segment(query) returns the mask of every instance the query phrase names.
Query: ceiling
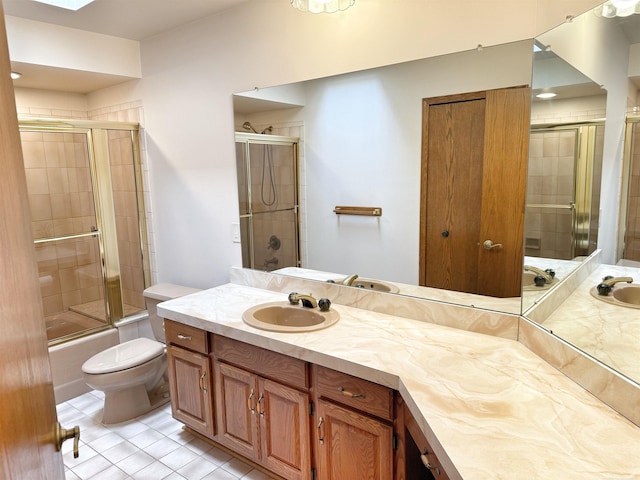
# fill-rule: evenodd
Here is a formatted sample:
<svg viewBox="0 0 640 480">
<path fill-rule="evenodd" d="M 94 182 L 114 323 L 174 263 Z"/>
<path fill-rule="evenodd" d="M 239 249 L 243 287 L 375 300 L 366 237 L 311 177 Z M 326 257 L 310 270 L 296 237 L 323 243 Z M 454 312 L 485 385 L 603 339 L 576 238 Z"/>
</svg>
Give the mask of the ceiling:
<svg viewBox="0 0 640 480">
<path fill-rule="evenodd" d="M 5 15 L 13 16 L 138 41 L 146 39 L 163 32 L 236 6 L 249 0 L 97 0 L 75 12 L 29 0 L 2 0 Z M 23 74 L 22 78 L 13 82 L 15 87 L 41 89 L 79 93 L 86 93 L 130 80 L 130 78 L 13 62 L 12 69 Z"/>
</svg>

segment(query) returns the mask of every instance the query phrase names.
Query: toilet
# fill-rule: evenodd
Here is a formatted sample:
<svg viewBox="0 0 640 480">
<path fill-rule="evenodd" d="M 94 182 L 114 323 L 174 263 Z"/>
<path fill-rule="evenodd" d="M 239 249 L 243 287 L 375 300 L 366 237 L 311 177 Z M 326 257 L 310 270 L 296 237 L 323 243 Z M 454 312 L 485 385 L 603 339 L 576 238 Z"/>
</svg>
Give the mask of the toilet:
<svg viewBox="0 0 640 480">
<path fill-rule="evenodd" d="M 201 290 L 167 283 L 160 283 L 146 289 L 143 294 L 155 340 L 143 337 L 132 340 L 116 345 L 94 355 L 82 365 L 83 379 L 88 386 L 105 394 L 103 413 L 103 424 L 110 424 L 123 422 L 143 414 L 169 401 L 167 378 L 167 366 L 163 320 L 157 314 L 157 305 L 162 302 L 200 291 Z"/>
</svg>

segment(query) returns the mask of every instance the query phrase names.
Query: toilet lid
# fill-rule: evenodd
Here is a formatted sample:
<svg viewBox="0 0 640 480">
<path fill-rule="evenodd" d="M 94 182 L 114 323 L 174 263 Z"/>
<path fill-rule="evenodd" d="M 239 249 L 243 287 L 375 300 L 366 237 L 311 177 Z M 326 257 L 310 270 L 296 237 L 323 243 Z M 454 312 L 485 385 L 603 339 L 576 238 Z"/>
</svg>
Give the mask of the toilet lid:
<svg viewBox="0 0 640 480">
<path fill-rule="evenodd" d="M 109 373 L 123 370 L 140 365 L 161 355 L 164 351 L 164 346 L 162 343 L 149 339 L 145 337 L 141 337 L 109 348 L 95 355 L 87 360 L 82 367 L 82 371 L 89 374 L 98 374 Z"/>
</svg>

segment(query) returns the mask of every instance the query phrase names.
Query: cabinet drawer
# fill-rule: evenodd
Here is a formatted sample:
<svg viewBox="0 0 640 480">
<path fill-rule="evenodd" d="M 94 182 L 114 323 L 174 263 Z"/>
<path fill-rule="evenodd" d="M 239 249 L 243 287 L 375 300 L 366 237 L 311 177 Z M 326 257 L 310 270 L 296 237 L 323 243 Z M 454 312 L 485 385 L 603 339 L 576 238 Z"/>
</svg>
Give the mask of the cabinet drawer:
<svg viewBox="0 0 640 480">
<path fill-rule="evenodd" d="M 389 388 L 321 366 L 315 366 L 315 377 L 314 386 L 318 396 L 330 399 L 387 420 L 393 420 L 393 390 Z"/>
<path fill-rule="evenodd" d="M 308 376 L 308 364 L 301 360 L 225 337 L 213 335 L 214 353 L 217 358 L 263 376 L 297 388 L 308 389 L 309 385 Z"/>
<path fill-rule="evenodd" d="M 210 352 L 207 332 L 203 330 L 190 326 L 169 320 L 164 319 L 164 324 L 166 340 L 167 344 L 179 345 L 190 350 L 206 354 Z"/>
</svg>

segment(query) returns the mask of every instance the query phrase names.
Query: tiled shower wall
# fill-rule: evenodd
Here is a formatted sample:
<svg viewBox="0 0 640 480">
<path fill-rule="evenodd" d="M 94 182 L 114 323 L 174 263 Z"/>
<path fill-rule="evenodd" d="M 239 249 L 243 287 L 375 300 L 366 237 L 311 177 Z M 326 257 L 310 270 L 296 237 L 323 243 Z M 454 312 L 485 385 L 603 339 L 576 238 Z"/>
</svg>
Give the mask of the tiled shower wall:
<svg viewBox="0 0 640 480">
<path fill-rule="evenodd" d="M 529 164 L 527 186 L 527 205 L 536 204 L 568 205 L 573 200 L 576 139 L 576 131 L 552 131 L 550 132 L 532 132 L 530 138 Z M 534 208 L 527 207 L 525 221 L 525 255 L 564 259 L 571 259 L 573 255 L 572 246 L 572 209 Z"/>
<path fill-rule="evenodd" d="M 40 239 L 87 232 L 96 225 L 87 150 L 86 136 L 82 134 L 60 133 L 21 132 L 22 144 L 31 210 L 33 235 L 35 239 Z M 70 306 L 101 299 L 103 295 L 98 244 L 94 237 L 87 237 L 37 244 L 35 248 L 45 316 L 67 311 Z"/>
<path fill-rule="evenodd" d="M 108 121 L 140 123 L 140 156 L 142 164 L 143 187 L 145 203 L 145 209 L 148 238 L 148 248 L 151 273 L 151 284 L 157 283 L 156 251 L 155 247 L 151 207 L 147 152 L 145 139 L 143 110 L 141 100 L 87 111 L 52 108 L 35 107 L 28 105 L 17 104 L 17 113 L 26 116 L 66 119 Z M 126 294 L 124 298 L 129 298 Z"/>
</svg>

